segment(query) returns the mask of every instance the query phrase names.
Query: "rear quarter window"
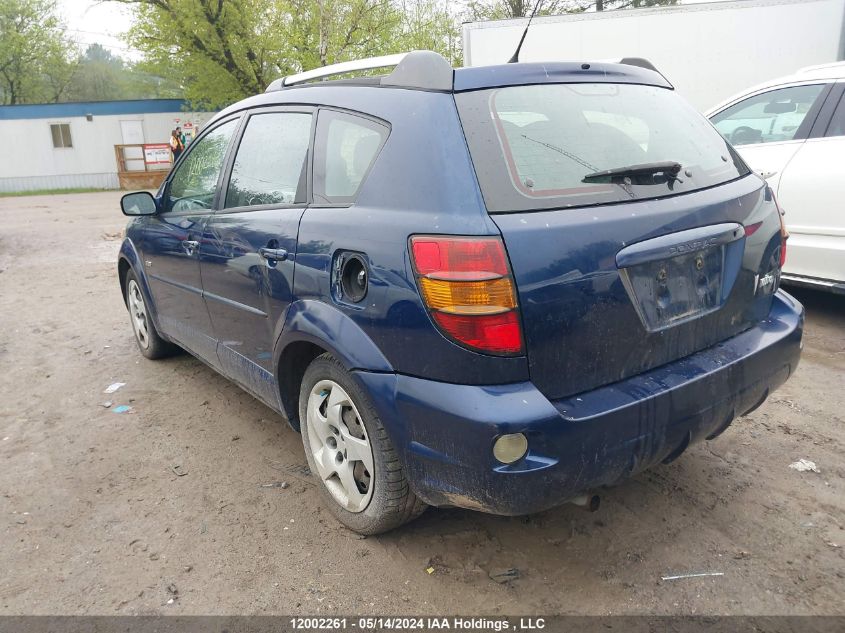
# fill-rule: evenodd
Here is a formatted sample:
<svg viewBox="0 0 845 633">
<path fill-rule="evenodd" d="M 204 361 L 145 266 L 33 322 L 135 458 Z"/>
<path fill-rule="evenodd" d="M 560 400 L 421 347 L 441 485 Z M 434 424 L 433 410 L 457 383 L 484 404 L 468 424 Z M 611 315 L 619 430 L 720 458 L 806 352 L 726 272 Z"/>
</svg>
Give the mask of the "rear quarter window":
<svg viewBox="0 0 845 633">
<path fill-rule="evenodd" d="M 362 184 L 387 138 L 389 130 L 386 125 L 365 117 L 331 110 L 321 110 L 318 116 L 315 143 L 314 176 L 313 192 L 315 204 L 349 204 L 353 203 Z"/>
<path fill-rule="evenodd" d="M 747 167 L 711 124 L 671 90 L 652 86 L 604 83 L 600 84 L 551 84 L 509 87 L 458 94 L 456 100 L 485 201 L 489 212 L 517 211 L 603 204 L 661 197 L 717 185 L 749 173 Z M 600 183 L 585 177 L 596 172 L 637 165 L 667 162 L 680 163 L 683 168 L 678 180 L 647 182 L 641 177 L 627 183 L 620 177 Z"/>
</svg>

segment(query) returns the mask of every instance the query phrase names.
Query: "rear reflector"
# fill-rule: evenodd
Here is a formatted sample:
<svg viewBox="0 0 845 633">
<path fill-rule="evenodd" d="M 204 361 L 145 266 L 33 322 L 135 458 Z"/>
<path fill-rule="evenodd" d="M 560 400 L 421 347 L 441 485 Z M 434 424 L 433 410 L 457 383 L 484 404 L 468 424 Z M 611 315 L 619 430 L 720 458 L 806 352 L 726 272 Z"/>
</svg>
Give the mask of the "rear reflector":
<svg viewBox="0 0 845 633">
<path fill-rule="evenodd" d="M 410 240 L 412 258 L 422 298 L 434 321 L 443 333 L 460 344 L 478 351 L 501 355 L 518 355 L 524 352 L 515 290 L 502 240 L 497 237 L 465 237 L 413 236 Z"/>
</svg>

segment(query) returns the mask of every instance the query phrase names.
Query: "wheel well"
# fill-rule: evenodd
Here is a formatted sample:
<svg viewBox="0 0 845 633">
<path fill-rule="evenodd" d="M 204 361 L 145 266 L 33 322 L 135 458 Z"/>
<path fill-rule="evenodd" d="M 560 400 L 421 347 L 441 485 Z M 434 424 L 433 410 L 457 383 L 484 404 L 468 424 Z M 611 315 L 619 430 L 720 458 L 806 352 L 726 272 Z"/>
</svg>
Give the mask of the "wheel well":
<svg viewBox="0 0 845 633">
<path fill-rule="evenodd" d="M 285 348 L 280 359 L 278 370 L 280 394 L 283 407 L 289 423 L 294 429 L 299 430 L 298 405 L 299 392 L 304 374 L 306 370 L 313 360 L 327 351 L 318 345 L 305 341 L 293 342 Z"/>
<path fill-rule="evenodd" d="M 121 289 L 121 293 L 124 298 L 126 297 L 126 278 L 128 273 L 131 267 L 129 263 L 126 259 L 121 258 L 118 264 L 118 268 L 119 280 Z"/>
</svg>

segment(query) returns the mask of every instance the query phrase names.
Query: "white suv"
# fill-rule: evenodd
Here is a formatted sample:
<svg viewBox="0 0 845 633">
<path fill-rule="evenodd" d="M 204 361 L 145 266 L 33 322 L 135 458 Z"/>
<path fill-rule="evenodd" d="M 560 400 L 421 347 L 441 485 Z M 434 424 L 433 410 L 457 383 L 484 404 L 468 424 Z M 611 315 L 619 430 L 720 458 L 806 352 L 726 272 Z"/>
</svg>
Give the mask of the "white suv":
<svg viewBox="0 0 845 633">
<path fill-rule="evenodd" d="M 750 167 L 767 179 L 775 191 L 783 209 L 790 236 L 783 278 L 786 282 L 845 293 L 845 96 L 845 61 L 800 69 L 796 74 L 769 81 L 734 96 L 708 111 L 707 115 L 715 126 L 738 150 Z"/>
</svg>

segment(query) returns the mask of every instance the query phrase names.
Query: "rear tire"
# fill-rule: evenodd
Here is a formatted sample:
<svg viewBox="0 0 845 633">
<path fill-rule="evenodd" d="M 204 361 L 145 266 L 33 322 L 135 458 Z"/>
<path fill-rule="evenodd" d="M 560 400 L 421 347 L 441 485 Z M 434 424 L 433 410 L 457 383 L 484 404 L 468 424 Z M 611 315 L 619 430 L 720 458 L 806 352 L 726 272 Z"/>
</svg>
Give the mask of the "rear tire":
<svg viewBox="0 0 845 633">
<path fill-rule="evenodd" d="M 125 303 L 129 312 L 136 342 L 141 353 L 147 358 L 153 360 L 171 356 L 179 352 L 180 348 L 174 344 L 164 340 L 158 333 L 152 320 L 138 280 L 134 272 L 130 269 L 127 273 L 125 283 Z"/>
<path fill-rule="evenodd" d="M 303 443 L 310 470 L 319 481 L 318 486 L 328 508 L 341 523 L 359 534 L 372 535 L 389 531 L 419 516 L 427 507 L 411 490 L 397 453 L 368 398 L 338 361 L 329 354 L 322 354 L 311 363 L 304 374 L 299 397 L 299 416 Z"/>
</svg>

